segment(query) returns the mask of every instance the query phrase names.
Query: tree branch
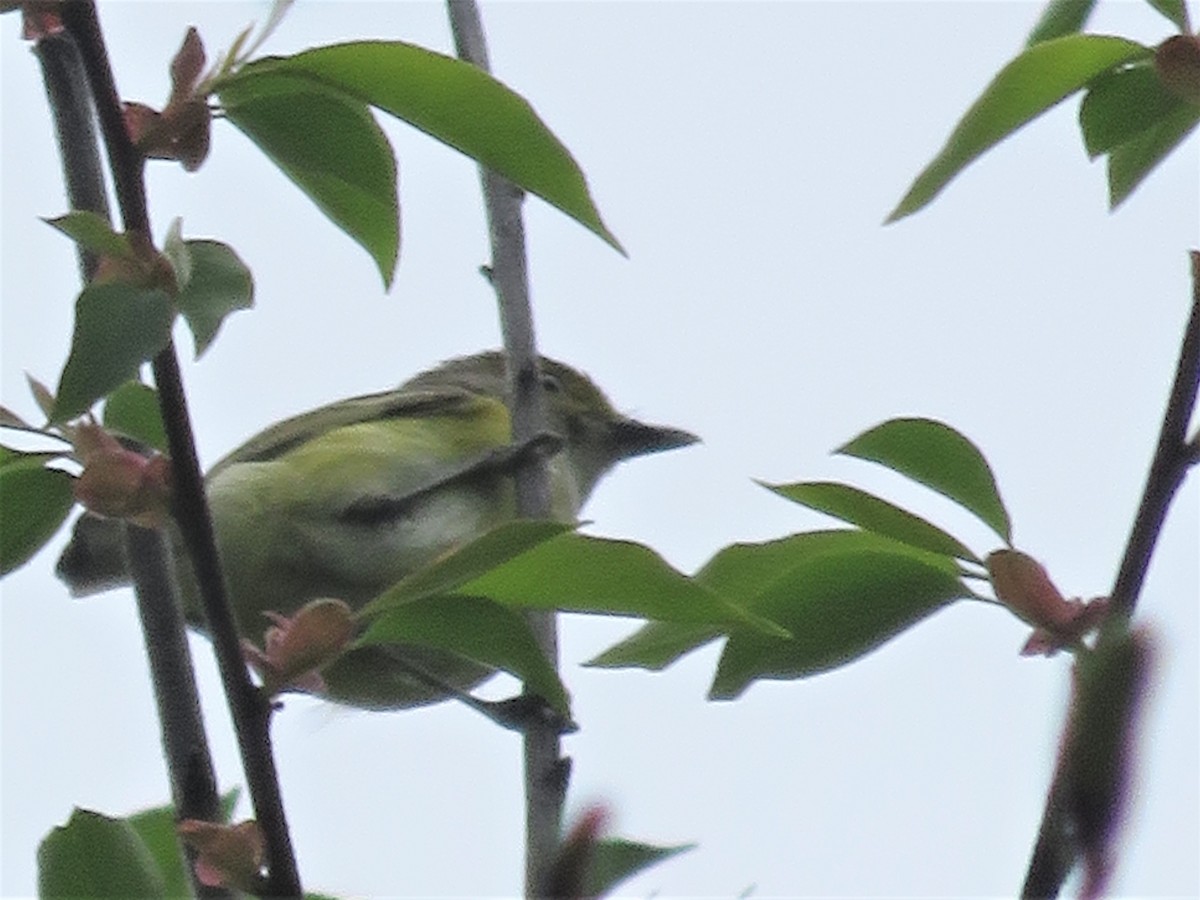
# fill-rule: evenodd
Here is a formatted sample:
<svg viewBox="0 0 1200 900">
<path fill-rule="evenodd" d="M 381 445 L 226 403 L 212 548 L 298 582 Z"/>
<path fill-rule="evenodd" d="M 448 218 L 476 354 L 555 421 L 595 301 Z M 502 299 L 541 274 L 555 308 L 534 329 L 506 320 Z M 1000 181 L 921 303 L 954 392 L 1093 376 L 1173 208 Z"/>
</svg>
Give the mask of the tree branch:
<svg viewBox="0 0 1200 900">
<path fill-rule="evenodd" d="M 183 617 L 175 596 L 161 534 L 132 526 L 122 535 L 135 592 L 159 720 L 160 734 L 170 782 L 172 801 L 177 818 L 221 821 L 220 798 L 203 723 Z M 72 210 L 88 210 L 110 219 L 93 118 L 91 98 L 77 47 L 68 34 L 47 35 L 36 42 L 34 51 L 39 60 L 56 131 L 69 205 Z M 188 876 L 195 896 L 215 900 L 233 896 L 228 890 L 201 884 L 194 876 L 195 851 L 184 846 Z M 99 263 L 95 255 L 77 246 L 82 280 L 89 282 Z"/>
<path fill-rule="evenodd" d="M 249 678 L 229 604 L 215 544 L 174 345 L 170 341 L 152 362 L 172 462 L 175 514 L 199 584 L 204 613 L 225 687 L 255 815 L 264 835 L 269 869 L 262 895 L 274 897 L 299 897 L 302 893 L 271 750 L 269 730 L 271 707 Z M 123 122 L 122 108 L 109 63 L 93 1 L 62 4 L 62 22 L 79 47 L 105 141 L 124 228 L 131 240 L 151 246 L 143 173 L 144 159 L 130 141 Z"/>
<path fill-rule="evenodd" d="M 1105 643 L 1124 633 L 1134 611 L 1169 508 L 1190 467 L 1197 462 L 1196 451 L 1184 437 L 1196 405 L 1200 379 L 1200 253 L 1193 251 L 1190 255 L 1193 283 L 1191 312 L 1182 339 L 1180 354 L 1156 449 L 1138 509 L 1110 597 L 1110 613 L 1098 640 Z M 1056 898 L 1075 864 L 1079 849 L 1064 807 L 1067 788 L 1064 762 L 1065 754 L 1060 753 L 1021 896 L 1027 898 Z"/>
<path fill-rule="evenodd" d="M 498 297 L 510 386 L 513 442 L 527 441 L 547 429 L 528 286 L 524 230 L 521 212 L 524 192 L 497 174 L 480 167 L 492 249 L 491 281 Z M 526 896 L 540 896 L 546 868 L 560 841 L 562 811 L 569 774 L 569 760 L 562 758 L 558 727 L 549 722 L 532 723 L 524 733 L 526 797 Z M 448 10 L 458 56 L 490 73 L 486 42 L 477 4 L 472 0 L 448 0 Z M 549 518 L 550 508 L 550 485 L 544 460 L 537 458 L 515 472 L 518 515 L 527 518 Z M 551 664 L 558 670 L 557 624 L 554 612 L 534 612 L 526 615 L 532 631 Z"/>
<path fill-rule="evenodd" d="M 1186 441 L 1186 430 L 1194 412 L 1200 380 L 1200 252 L 1192 251 L 1190 255 L 1193 284 L 1192 306 L 1182 343 L 1177 368 L 1154 457 L 1140 504 L 1110 598 L 1112 613 L 1128 619 L 1134 611 L 1147 573 L 1154 548 L 1171 503 L 1196 457 Z"/>
</svg>

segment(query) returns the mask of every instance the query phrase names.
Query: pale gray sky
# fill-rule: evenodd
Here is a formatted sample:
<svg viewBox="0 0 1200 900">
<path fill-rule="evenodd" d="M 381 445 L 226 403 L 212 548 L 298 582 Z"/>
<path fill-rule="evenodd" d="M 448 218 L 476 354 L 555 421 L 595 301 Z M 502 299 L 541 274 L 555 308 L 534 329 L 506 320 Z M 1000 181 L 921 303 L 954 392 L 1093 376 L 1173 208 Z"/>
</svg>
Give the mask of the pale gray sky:
<svg viewBox="0 0 1200 900">
<path fill-rule="evenodd" d="M 503 3 L 483 7 L 496 75 L 528 98 L 581 162 L 606 221 L 631 253 L 627 260 L 538 200 L 526 204 L 540 348 L 589 371 L 623 409 L 702 434 L 703 446 L 635 462 L 610 477 L 586 511 L 594 532 L 645 541 L 688 572 L 731 541 L 767 539 L 825 523 L 753 485 L 752 480 L 852 479 L 936 517 L 982 553 L 996 546 L 978 523 L 868 465 L 829 458 L 828 451 L 887 417 L 937 416 L 970 435 L 992 461 L 1021 547 L 1043 561 L 1068 596 L 1108 591 L 1144 479 L 1172 371 L 1190 289 L 1186 251 L 1196 246 L 1200 178 L 1194 137 L 1113 216 L 1106 211 L 1104 170 L 1085 159 L 1069 102 L 971 167 L 930 210 L 885 229 L 880 223 L 993 73 L 1018 50 L 1040 7 L 1025 3 Z M 701 846 L 627 884 L 628 896 L 862 896 L 1005 896 L 1018 891 L 1038 821 L 1063 715 L 1069 661 L 1018 658 L 1027 629 L 994 607 L 958 604 L 855 665 L 807 681 L 758 684 L 732 704 L 704 701 L 718 653 L 708 647 L 660 674 L 582 670 L 577 665 L 634 629 L 630 622 L 572 618 L 564 623 L 565 674 L 582 731 L 565 742 L 576 768 L 569 803 L 609 802 L 617 833 L 652 842 Z M 488 258 L 476 173 L 471 163 L 405 127 L 387 124 L 400 157 L 403 245 L 395 289 L 384 296 L 372 263 L 231 128 L 217 124 L 211 160 L 196 176 L 164 164 L 150 167 L 151 216 L 159 235 L 180 215 L 186 236 L 216 237 L 234 246 L 256 273 L 258 310 L 231 318 L 211 353 L 184 371 L 203 460 L 207 464 L 274 419 L 344 396 L 388 387 L 433 362 L 499 342 L 492 294 L 475 269 Z M 344 896 L 505 896 L 521 887 L 519 739 L 452 705 L 406 714 L 366 714 L 290 699 L 273 732 L 305 886 Z M 2 732 L 0 894 L 32 894 L 37 842 L 77 804 L 118 815 L 163 802 L 168 792 L 129 592 L 73 602 L 50 573 L 61 540 L 1 584 Z M 1113 889 L 1128 895 L 1200 894 L 1199 490 L 1193 476 L 1172 515 L 1140 607 L 1161 649 L 1128 835 Z M 54 383 L 66 354 L 77 278 L 68 241 L 34 219 L 65 211 L 37 69 L 11 15 L 2 17 L 1 402 L 33 415 L 22 372 Z M 101 11 L 122 95 L 157 106 L 168 93 L 166 64 L 191 23 L 214 55 L 266 4 L 105 3 Z M 299 3 L 267 50 L 278 53 L 362 36 L 402 39 L 445 51 L 452 46 L 440 3 Z M 242 781 L 208 645 L 194 642 L 222 786 Z M 1170 25 L 1141 2 L 1102 2 L 1092 30 L 1159 42 Z"/>
</svg>

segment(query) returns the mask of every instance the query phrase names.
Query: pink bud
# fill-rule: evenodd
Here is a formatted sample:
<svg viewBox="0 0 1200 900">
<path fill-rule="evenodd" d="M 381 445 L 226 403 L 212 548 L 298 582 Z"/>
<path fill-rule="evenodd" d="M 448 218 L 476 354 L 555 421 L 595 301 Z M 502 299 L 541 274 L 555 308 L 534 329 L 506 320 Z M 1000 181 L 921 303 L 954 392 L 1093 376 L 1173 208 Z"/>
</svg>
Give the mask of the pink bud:
<svg viewBox="0 0 1200 900">
<path fill-rule="evenodd" d="M 84 465 L 84 470 L 74 484 L 75 498 L 89 510 L 103 516 L 126 519 L 144 527 L 158 527 L 164 522 L 169 512 L 171 493 L 171 475 L 169 461 L 160 455 L 146 456 L 126 448 L 99 426 L 91 423 L 77 425 L 74 431 L 76 454 Z"/>
<path fill-rule="evenodd" d="M 227 825 L 189 819 L 180 822 L 176 828 L 182 841 L 197 852 L 195 867 L 197 879 L 206 886 L 235 888 L 256 894 L 262 887 L 264 860 L 264 843 L 261 830 L 255 821 L 244 821 L 235 825 Z"/>
<path fill-rule="evenodd" d="M 271 696 L 287 688 L 320 695 L 325 687 L 318 670 L 333 660 L 346 648 L 353 636 L 355 627 L 352 611 L 348 605 L 337 599 L 318 599 L 307 604 L 290 618 L 270 611 L 266 614 L 274 624 L 266 630 L 264 637 L 265 651 L 248 642 L 243 642 L 243 653 L 246 659 L 262 676 L 264 690 Z"/>
<path fill-rule="evenodd" d="M 1096 598 L 1086 603 L 1077 598 L 1065 599 L 1052 582 L 1043 566 L 1025 553 L 1007 549 L 994 552 L 987 557 L 986 564 L 997 599 L 1024 621 L 1036 627 L 1021 651 L 1022 655 L 1052 655 L 1064 647 L 1075 643 L 1099 625 L 1107 613 L 1108 603 L 1106 598 Z"/>
</svg>

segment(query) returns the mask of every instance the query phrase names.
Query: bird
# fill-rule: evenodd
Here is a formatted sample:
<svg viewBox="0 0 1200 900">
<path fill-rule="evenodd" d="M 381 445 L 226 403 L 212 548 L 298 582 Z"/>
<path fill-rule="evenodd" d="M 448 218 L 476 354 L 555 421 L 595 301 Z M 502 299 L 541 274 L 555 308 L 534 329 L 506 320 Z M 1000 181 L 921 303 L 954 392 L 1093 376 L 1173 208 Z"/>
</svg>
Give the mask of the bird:
<svg viewBox="0 0 1200 900">
<path fill-rule="evenodd" d="M 620 414 L 590 377 L 559 361 L 540 357 L 540 383 L 549 430 L 524 446 L 513 444 L 505 354 L 495 350 L 448 360 L 387 391 L 338 401 L 273 424 L 218 461 L 205 476 L 205 491 L 238 632 L 249 639 L 262 632 L 268 612 L 288 616 L 315 599 L 336 598 L 356 610 L 405 577 L 516 516 L 515 472 L 529 452 L 545 453 L 550 489 L 550 519 L 573 523 L 598 482 L 622 461 L 695 443 L 699 438 L 685 430 L 649 424 Z M 366 709 L 407 709 L 461 696 L 495 674 L 489 666 L 428 646 L 388 644 L 353 648 L 322 670 L 322 696 L 336 703 Z M 84 511 L 55 570 L 74 596 L 84 596 L 131 583 L 118 521 Z M 185 616 L 192 627 L 203 631 L 198 588 L 176 527 L 166 527 Z"/>
</svg>

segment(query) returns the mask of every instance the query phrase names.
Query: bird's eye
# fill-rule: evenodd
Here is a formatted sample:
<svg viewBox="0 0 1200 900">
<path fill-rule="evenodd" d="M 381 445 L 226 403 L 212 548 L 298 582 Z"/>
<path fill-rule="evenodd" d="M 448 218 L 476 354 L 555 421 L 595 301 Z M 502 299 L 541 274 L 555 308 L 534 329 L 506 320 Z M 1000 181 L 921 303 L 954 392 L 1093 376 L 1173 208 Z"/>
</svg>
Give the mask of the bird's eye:
<svg viewBox="0 0 1200 900">
<path fill-rule="evenodd" d="M 552 394 L 560 393 L 563 388 L 561 381 L 554 375 L 547 373 L 542 373 L 541 379 L 543 388 L 547 393 Z"/>
</svg>

